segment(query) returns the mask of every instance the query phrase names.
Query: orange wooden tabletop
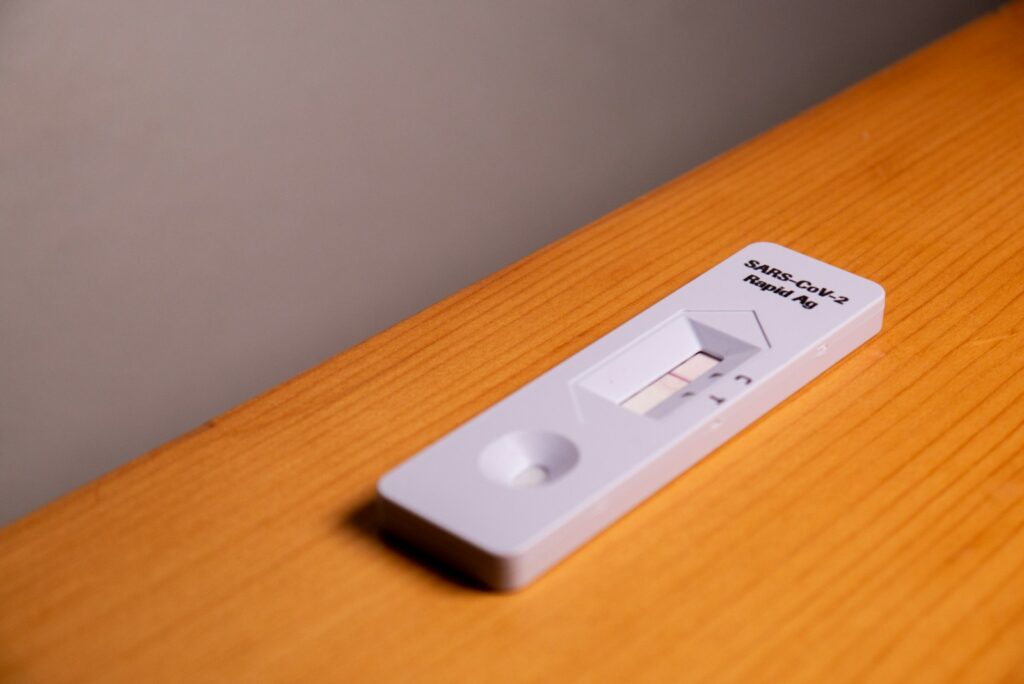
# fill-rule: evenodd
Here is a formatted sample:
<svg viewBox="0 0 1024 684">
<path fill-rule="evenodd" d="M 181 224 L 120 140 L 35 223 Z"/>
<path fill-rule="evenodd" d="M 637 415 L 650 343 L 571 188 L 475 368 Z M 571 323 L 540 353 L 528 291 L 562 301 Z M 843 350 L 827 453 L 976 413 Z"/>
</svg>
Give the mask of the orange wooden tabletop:
<svg viewBox="0 0 1024 684">
<path fill-rule="evenodd" d="M 281 386 L 0 531 L 0 677 L 6 681 L 525 681 L 566 679 L 668 681 L 1024 681 L 1024 7 L 1014 4 L 990 15 L 816 108 Z M 492 594 L 461 584 L 421 559 L 381 542 L 370 513 L 375 481 L 386 470 L 751 241 L 775 241 L 882 283 L 889 294 L 884 331 L 520 594 Z"/>
</svg>

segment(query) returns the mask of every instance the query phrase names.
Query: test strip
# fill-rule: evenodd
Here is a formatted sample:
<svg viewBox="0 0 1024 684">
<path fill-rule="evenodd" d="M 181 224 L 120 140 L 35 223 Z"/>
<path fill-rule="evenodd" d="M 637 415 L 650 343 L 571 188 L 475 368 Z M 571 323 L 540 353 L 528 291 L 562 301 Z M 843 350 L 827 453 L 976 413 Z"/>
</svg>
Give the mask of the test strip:
<svg viewBox="0 0 1024 684">
<path fill-rule="evenodd" d="M 714 357 L 704 352 L 698 352 L 678 366 L 672 369 L 671 374 L 688 382 L 692 382 L 710 370 L 720 362 L 720 359 Z"/>
<path fill-rule="evenodd" d="M 671 374 L 666 374 L 655 381 L 625 401 L 622 406 L 636 413 L 642 414 L 646 413 L 685 387 L 689 382 Z"/>
<path fill-rule="evenodd" d="M 719 363 L 720 359 L 702 351 L 692 355 L 688 359 L 660 377 L 623 402 L 622 406 L 635 413 L 646 414 L 670 398 Z"/>
</svg>

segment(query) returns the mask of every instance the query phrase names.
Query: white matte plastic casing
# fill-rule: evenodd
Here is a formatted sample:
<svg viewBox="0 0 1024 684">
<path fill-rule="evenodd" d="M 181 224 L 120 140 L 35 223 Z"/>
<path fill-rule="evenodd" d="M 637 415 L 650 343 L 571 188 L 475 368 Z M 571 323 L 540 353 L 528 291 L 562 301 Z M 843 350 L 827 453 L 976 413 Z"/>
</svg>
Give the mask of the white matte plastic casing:
<svg viewBox="0 0 1024 684">
<path fill-rule="evenodd" d="M 770 242 L 751 244 L 399 465 L 378 482 L 381 528 L 416 545 L 491 587 L 510 590 L 524 586 L 880 330 L 886 294 L 880 285 Z M 720 360 L 713 369 L 644 415 L 628 410 L 621 404 L 677 364 L 700 351 Z"/>
</svg>

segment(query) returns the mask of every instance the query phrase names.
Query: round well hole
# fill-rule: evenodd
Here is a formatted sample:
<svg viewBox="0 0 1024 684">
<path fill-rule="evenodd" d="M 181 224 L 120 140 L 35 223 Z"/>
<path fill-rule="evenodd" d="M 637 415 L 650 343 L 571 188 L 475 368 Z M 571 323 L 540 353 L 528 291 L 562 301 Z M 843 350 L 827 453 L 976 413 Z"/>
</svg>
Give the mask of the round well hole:
<svg viewBox="0 0 1024 684">
<path fill-rule="evenodd" d="M 576 445 L 565 437 L 556 433 L 540 431 L 530 431 L 507 434 L 488 444 L 480 455 L 479 465 L 484 475 L 489 479 L 501 485 L 516 489 L 532 488 L 548 484 L 561 478 L 575 466 L 580 458 Z"/>
</svg>

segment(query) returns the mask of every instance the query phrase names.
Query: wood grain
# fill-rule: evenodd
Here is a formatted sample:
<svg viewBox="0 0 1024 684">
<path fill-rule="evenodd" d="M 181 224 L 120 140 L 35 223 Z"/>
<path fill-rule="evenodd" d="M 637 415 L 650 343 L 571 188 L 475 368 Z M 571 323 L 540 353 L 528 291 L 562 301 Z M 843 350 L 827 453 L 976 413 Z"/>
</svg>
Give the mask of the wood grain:
<svg viewBox="0 0 1024 684">
<path fill-rule="evenodd" d="M 667 681 L 1024 681 L 1024 10 L 1014 4 L 986 17 L 824 104 L 38 512 L 0 531 L 0 672 L 6 681 L 556 681 L 560 679 Z M 477 591 L 377 539 L 368 507 L 376 478 L 390 467 L 755 239 L 776 241 L 882 283 L 888 291 L 887 320 L 881 335 L 762 419 L 523 593 L 503 596 Z"/>
</svg>

